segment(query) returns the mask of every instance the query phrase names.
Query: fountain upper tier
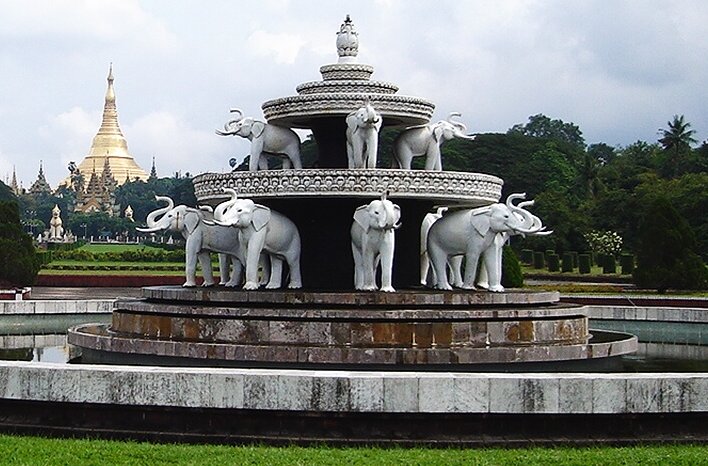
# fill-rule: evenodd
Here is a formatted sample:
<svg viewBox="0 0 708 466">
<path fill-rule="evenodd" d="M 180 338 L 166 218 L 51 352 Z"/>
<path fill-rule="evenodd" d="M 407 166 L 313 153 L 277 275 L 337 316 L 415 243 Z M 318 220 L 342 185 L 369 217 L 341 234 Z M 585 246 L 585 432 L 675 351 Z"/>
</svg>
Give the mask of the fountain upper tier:
<svg viewBox="0 0 708 466">
<path fill-rule="evenodd" d="M 397 95 L 398 86 L 392 83 L 369 80 L 375 68 L 369 65 L 357 63 L 358 43 L 358 36 L 348 16 L 337 33 L 338 63 L 325 65 L 320 68 L 323 80 L 303 83 L 295 88 L 299 95 L 274 99 L 264 103 L 262 107 L 266 119 L 271 123 L 292 127 L 311 129 L 319 124 L 317 120 L 335 117 L 342 118 L 360 106 L 368 98 L 373 106 L 383 117 L 385 125 L 411 125 L 428 123 L 436 106 L 432 102 L 418 97 Z"/>
</svg>

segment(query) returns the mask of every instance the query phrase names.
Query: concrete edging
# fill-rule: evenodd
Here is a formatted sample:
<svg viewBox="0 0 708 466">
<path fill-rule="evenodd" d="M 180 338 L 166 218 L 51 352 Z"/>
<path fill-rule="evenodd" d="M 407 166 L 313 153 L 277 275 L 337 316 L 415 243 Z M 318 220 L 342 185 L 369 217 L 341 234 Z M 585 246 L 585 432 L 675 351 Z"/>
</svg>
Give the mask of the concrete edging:
<svg viewBox="0 0 708 466">
<path fill-rule="evenodd" d="M 361 413 L 441 413 L 590 414 L 708 412 L 708 373 L 653 373 L 631 374 L 549 373 L 527 374 L 386 372 L 159 367 L 62 365 L 45 363 L 0 362 L 0 398 L 15 400 L 181 407 Z"/>
</svg>

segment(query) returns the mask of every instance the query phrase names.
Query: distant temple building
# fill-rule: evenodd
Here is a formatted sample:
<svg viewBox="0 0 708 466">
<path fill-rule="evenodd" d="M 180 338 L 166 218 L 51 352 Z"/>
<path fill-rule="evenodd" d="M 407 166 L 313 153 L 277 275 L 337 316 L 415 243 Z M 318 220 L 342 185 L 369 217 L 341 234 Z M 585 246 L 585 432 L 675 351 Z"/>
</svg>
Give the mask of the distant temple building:
<svg viewBox="0 0 708 466">
<path fill-rule="evenodd" d="M 43 170 L 42 162 L 40 161 L 39 171 L 38 176 L 34 183 L 33 183 L 29 189 L 29 193 L 35 196 L 44 195 L 52 195 L 52 189 L 45 177 Z"/>
<path fill-rule="evenodd" d="M 93 140 L 88 155 L 77 165 L 72 162 L 69 167 L 71 174 L 62 184 L 73 187 L 77 194 L 75 212 L 105 212 L 115 216 L 120 214 L 119 206 L 115 205 L 115 191 L 116 187 L 128 181 L 142 180 L 147 181 L 149 176 L 136 162 L 128 151 L 127 142 L 119 126 L 115 95 L 113 84 L 112 64 L 107 79 L 108 83 L 101 126 Z M 97 167 L 101 170 L 98 174 Z"/>
</svg>

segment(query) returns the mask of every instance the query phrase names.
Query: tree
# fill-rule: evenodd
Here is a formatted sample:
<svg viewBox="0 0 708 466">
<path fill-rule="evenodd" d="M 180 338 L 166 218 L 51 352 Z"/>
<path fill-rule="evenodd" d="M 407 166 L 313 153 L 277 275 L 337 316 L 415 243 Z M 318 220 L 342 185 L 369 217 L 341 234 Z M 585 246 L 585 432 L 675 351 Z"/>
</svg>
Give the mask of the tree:
<svg viewBox="0 0 708 466">
<path fill-rule="evenodd" d="M 690 129 L 691 123 L 684 120 L 684 115 L 674 115 L 673 120 L 667 122 L 668 128 L 659 130 L 659 133 L 662 137 L 658 140 L 667 155 L 662 166 L 662 173 L 669 178 L 683 172 L 685 168 L 683 166 L 691 147 L 697 141 L 692 137 L 697 131 Z"/>
<path fill-rule="evenodd" d="M 668 289 L 705 289 L 708 285 L 708 271 L 703 261 L 696 252 L 696 244 L 693 232 L 684 218 L 679 214 L 666 197 L 659 196 L 647 204 L 639 229 L 639 242 L 637 252 L 637 266 L 633 275 L 637 285 L 644 288 L 654 288 L 663 293 Z"/>
<path fill-rule="evenodd" d="M 0 181 L 0 201 L 15 201 L 16 197 L 12 191 L 10 187 L 7 186 L 7 185 Z"/>
<path fill-rule="evenodd" d="M 13 286 L 27 286 L 33 283 L 39 270 L 39 264 L 31 237 L 24 232 L 21 223 L 17 203 L 1 201 L 0 206 L 0 287 Z"/>
<path fill-rule="evenodd" d="M 585 142 L 581 131 L 578 126 L 572 123 L 566 123 L 559 119 L 552 119 L 542 114 L 538 114 L 529 117 L 528 123 L 524 125 L 520 124 L 515 125 L 508 130 L 508 134 L 516 133 L 538 138 L 554 140 L 567 143 L 579 150 L 585 150 Z"/>
</svg>

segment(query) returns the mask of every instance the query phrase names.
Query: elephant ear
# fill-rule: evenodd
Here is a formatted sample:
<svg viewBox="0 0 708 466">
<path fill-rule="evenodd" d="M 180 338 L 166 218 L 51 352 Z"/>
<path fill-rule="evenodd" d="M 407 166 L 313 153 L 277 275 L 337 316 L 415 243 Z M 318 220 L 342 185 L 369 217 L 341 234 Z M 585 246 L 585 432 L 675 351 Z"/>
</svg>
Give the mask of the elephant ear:
<svg viewBox="0 0 708 466">
<path fill-rule="evenodd" d="M 271 210 L 263 205 L 255 204 L 252 216 L 252 223 L 256 231 L 260 231 L 264 227 L 267 225 L 271 217 Z"/>
<path fill-rule="evenodd" d="M 357 120 L 356 115 L 356 111 L 348 114 L 346 118 L 346 121 L 348 129 L 351 133 L 355 133 L 359 126 L 358 123 L 358 118 Z"/>
<path fill-rule="evenodd" d="M 470 221 L 472 225 L 481 235 L 485 235 L 489 231 L 490 227 L 490 220 L 487 209 L 482 211 L 472 213 Z"/>
<path fill-rule="evenodd" d="M 199 211 L 193 210 L 186 210 L 184 216 L 184 225 L 187 231 L 190 235 L 195 231 L 201 220 L 201 216 Z"/>
<path fill-rule="evenodd" d="M 359 207 L 358 207 L 354 213 L 353 217 L 356 223 L 360 225 L 364 230 L 364 231 L 368 232 L 370 227 L 370 220 L 368 210 L 368 205 L 364 205 Z"/>
<path fill-rule="evenodd" d="M 253 136 L 257 138 L 261 136 L 265 129 L 266 125 L 264 122 L 258 121 L 254 121 L 252 125 L 252 127 L 251 132 Z"/>
</svg>

